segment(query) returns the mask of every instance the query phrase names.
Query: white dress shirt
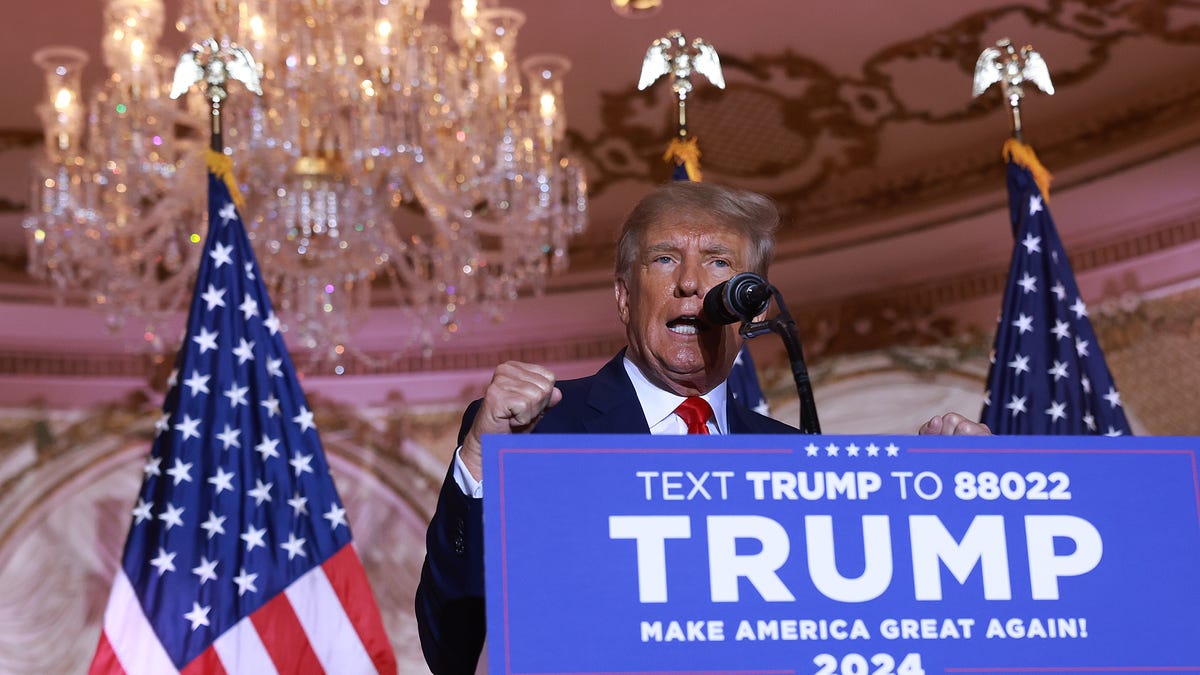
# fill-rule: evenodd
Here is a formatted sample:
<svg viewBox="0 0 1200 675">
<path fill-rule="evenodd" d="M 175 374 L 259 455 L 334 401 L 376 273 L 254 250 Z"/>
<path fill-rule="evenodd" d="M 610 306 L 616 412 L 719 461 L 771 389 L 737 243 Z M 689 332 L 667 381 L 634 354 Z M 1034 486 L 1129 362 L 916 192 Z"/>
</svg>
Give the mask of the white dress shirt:
<svg viewBox="0 0 1200 675">
<path fill-rule="evenodd" d="M 634 387 L 651 433 L 655 435 L 687 435 L 687 423 L 673 411 L 687 398 L 664 390 L 653 384 L 629 358 L 624 357 L 624 367 Z M 726 402 L 727 384 L 723 382 L 701 397 L 712 407 L 714 415 L 707 423 L 710 434 L 714 435 L 727 433 L 726 412 Z"/>
</svg>

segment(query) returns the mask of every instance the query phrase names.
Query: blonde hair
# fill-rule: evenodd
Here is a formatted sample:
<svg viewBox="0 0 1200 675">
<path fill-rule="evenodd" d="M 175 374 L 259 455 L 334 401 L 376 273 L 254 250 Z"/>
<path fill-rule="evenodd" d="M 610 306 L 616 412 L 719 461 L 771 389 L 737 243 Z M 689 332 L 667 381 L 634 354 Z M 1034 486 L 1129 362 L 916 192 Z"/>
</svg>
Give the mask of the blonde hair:
<svg viewBox="0 0 1200 675">
<path fill-rule="evenodd" d="M 617 277 L 627 280 L 637 257 L 641 234 L 651 226 L 668 217 L 692 214 L 716 221 L 741 232 L 751 243 L 751 258 L 748 262 L 749 271 L 764 275 L 773 257 L 774 235 L 779 225 L 779 213 L 773 201 L 763 195 L 746 190 L 709 183 L 677 181 L 662 185 L 636 204 L 624 221 L 617 243 L 614 271 Z"/>
</svg>

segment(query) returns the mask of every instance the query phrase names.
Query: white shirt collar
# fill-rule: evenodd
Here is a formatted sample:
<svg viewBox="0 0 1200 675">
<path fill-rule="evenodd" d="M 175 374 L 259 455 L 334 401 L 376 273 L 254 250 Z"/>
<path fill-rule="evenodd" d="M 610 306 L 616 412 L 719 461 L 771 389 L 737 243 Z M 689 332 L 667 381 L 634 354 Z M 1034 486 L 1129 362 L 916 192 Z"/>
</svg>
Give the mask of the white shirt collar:
<svg viewBox="0 0 1200 675">
<path fill-rule="evenodd" d="M 662 389 L 651 382 L 626 355 L 622 362 L 633 385 L 646 420 L 652 434 L 686 434 L 686 424 L 673 410 L 687 398 Z M 714 412 L 714 418 L 708 424 L 710 431 L 715 434 L 728 434 L 726 407 L 727 383 L 723 381 L 701 397 L 710 404 Z"/>
</svg>

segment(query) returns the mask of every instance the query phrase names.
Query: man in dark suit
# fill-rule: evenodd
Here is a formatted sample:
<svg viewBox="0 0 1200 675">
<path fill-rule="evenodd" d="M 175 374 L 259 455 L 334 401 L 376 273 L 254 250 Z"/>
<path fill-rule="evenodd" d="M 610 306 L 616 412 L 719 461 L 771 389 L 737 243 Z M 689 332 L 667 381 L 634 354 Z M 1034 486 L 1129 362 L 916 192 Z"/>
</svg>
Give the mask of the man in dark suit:
<svg viewBox="0 0 1200 675">
<path fill-rule="evenodd" d="M 539 433 L 773 434 L 798 432 L 794 428 L 752 411 L 727 394 L 726 382 L 742 343 L 735 325 L 710 325 L 701 314 L 706 291 L 744 270 L 764 275 L 771 259 L 778 212 L 772 202 L 761 195 L 704 183 L 677 182 L 665 185 L 640 202 L 625 220 L 617 248 L 614 287 L 618 316 L 626 328 L 628 346 L 593 376 L 557 383 L 553 372 L 534 364 L 508 362 L 498 366 L 482 398 L 469 405 L 460 430 L 458 450 L 445 482 L 427 536 L 427 554 L 415 600 L 422 650 L 434 674 L 474 672 L 485 637 L 484 612 L 481 439 L 484 434 Z M 987 433 L 987 429 L 952 412 L 925 423 L 921 433 Z"/>
</svg>

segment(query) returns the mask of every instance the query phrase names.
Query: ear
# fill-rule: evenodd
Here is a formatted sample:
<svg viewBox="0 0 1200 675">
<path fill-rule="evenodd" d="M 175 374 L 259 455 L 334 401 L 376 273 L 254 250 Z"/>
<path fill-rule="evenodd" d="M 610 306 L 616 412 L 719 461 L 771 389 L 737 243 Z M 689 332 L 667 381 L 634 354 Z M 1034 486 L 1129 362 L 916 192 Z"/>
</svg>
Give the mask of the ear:
<svg viewBox="0 0 1200 675">
<path fill-rule="evenodd" d="M 629 290 L 627 284 L 621 277 L 617 277 L 614 281 L 614 291 L 618 315 L 622 323 L 628 327 L 630 319 L 629 296 Z"/>
</svg>

